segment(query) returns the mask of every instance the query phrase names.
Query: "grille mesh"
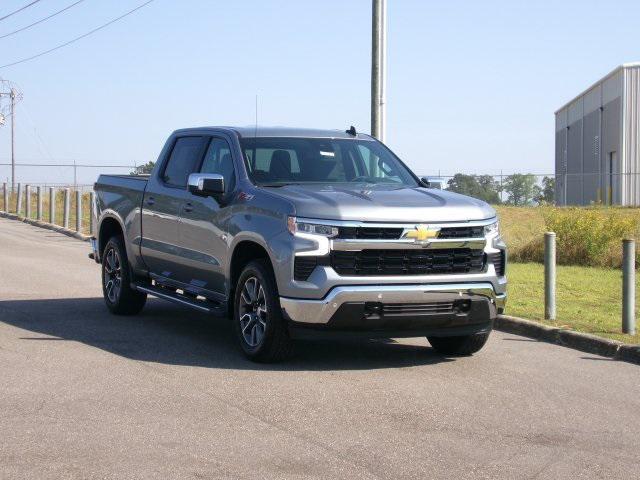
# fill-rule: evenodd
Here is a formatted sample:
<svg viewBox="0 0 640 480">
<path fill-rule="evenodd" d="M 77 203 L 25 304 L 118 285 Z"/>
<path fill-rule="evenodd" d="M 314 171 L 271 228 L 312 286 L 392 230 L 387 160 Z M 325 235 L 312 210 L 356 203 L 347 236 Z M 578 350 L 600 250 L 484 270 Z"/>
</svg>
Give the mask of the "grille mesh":
<svg viewBox="0 0 640 480">
<path fill-rule="evenodd" d="M 339 238 L 348 239 L 399 239 L 403 231 L 403 228 L 368 227 L 339 227 Z"/>
<path fill-rule="evenodd" d="M 400 239 L 404 228 L 388 227 L 339 227 L 339 231 L 338 238 L 345 239 L 380 239 L 384 240 L 395 239 Z M 447 239 L 466 238 L 482 238 L 484 235 L 484 227 L 479 226 L 461 227 L 442 227 L 437 238 Z"/>
<path fill-rule="evenodd" d="M 383 304 L 382 309 L 383 315 L 387 317 L 413 315 L 427 315 L 449 313 L 453 312 L 454 308 L 453 302 L 433 302 L 435 303 L 415 304 Z"/>
<path fill-rule="evenodd" d="M 470 226 L 468 227 L 445 227 L 441 229 L 438 238 L 452 239 L 459 238 L 482 238 L 484 235 L 484 226 Z"/>
<path fill-rule="evenodd" d="M 418 275 L 435 274 L 481 272 L 484 268 L 484 254 L 482 250 L 460 249 L 441 249 L 437 250 L 373 250 L 351 251 L 332 251 L 331 256 L 331 265 L 339 275 L 350 276 L 404 275 Z"/>
</svg>

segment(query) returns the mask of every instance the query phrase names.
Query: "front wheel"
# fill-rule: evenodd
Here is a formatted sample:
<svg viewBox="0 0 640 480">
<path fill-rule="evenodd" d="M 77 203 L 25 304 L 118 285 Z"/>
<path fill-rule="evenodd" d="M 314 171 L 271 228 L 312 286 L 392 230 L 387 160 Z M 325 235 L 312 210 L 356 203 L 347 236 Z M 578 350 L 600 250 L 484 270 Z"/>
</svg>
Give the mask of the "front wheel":
<svg viewBox="0 0 640 480">
<path fill-rule="evenodd" d="M 102 280 L 103 294 L 106 305 L 112 313 L 120 315 L 133 315 L 139 313 L 145 305 L 147 297 L 146 293 L 140 292 L 132 288 L 131 286 L 129 265 L 123 240 L 121 236 L 113 236 L 107 243 L 103 251 L 102 260 Z"/>
<path fill-rule="evenodd" d="M 461 336 L 441 337 L 435 337 L 429 336 L 427 339 L 434 349 L 441 354 L 455 356 L 465 356 L 474 354 L 483 348 L 489 338 L 490 332 L 485 332 L 474 334 Z"/>
<path fill-rule="evenodd" d="M 266 261 L 258 260 L 251 262 L 245 267 L 238 280 L 235 291 L 234 302 L 234 325 L 237 337 L 244 354 L 252 361 L 269 363 L 283 360 L 290 356 L 292 349 L 292 340 L 290 339 L 286 322 L 282 315 L 279 302 L 279 298 L 274 276 L 271 267 Z"/>
</svg>

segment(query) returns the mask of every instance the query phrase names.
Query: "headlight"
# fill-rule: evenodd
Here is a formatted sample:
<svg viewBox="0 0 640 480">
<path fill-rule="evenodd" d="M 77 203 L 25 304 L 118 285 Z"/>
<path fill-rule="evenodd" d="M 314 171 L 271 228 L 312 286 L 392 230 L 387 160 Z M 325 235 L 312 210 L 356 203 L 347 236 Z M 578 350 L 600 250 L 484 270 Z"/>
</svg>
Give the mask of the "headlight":
<svg viewBox="0 0 640 480">
<path fill-rule="evenodd" d="M 484 227 L 484 234 L 485 236 L 499 234 L 499 222 L 497 221 L 493 223 L 485 226 Z"/>
<path fill-rule="evenodd" d="M 331 238 L 338 235 L 338 228 L 334 226 L 303 221 L 296 219 L 296 217 L 288 217 L 288 229 L 291 234 L 301 233 L 321 236 Z"/>
</svg>

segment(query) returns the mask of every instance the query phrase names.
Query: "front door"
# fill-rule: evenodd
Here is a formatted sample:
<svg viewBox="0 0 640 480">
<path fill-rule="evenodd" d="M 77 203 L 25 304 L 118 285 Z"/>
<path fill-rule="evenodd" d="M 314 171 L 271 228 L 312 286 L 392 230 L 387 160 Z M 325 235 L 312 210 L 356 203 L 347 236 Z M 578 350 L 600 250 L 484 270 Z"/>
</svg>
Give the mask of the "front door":
<svg viewBox="0 0 640 480">
<path fill-rule="evenodd" d="M 202 163 L 198 171 L 202 173 L 216 173 L 224 176 L 225 195 L 220 198 L 202 197 L 188 193 L 182 209 L 179 230 L 179 242 L 184 256 L 179 275 L 182 282 L 214 294 L 215 297 L 223 298 L 225 294 L 225 266 L 228 261 L 228 241 L 227 226 L 231 207 L 226 204 L 232 198 L 236 183 L 234 164 L 229 143 L 225 138 L 216 136 L 208 139 L 208 143 Z"/>
<path fill-rule="evenodd" d="M 199 165 L 203 151 L 205 138 L 201 136 L 185 136 L 176 138 L 168 156 L 161 166 L 160 175 L 150 177 L 143 201 L 142 216 L 142 227 L 141 254 L 150 272 L 157 275 L 175 280 L 181 261 L 179 247 L 179 219 L 182 206 L 188 194 L 186 188 L 188 175 Z"/>
</svg>

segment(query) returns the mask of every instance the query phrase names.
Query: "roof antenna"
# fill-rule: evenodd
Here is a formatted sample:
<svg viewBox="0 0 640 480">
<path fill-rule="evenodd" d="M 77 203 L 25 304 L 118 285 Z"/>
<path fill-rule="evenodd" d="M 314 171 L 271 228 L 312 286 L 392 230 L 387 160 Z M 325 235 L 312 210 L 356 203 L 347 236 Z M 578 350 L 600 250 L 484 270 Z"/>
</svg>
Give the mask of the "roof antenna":
<svg viewBox="0 0 640 480">
<path fill-rule="evenodd" d="M 357 134 L 356 128 L 352 125 L 349 129 L 345 131 L 348 134 L 354 136 L 358 135 Z"/>
</svg>

